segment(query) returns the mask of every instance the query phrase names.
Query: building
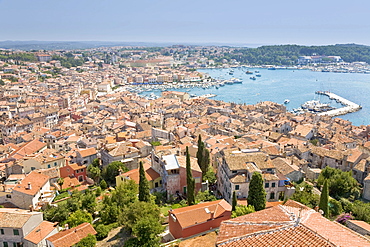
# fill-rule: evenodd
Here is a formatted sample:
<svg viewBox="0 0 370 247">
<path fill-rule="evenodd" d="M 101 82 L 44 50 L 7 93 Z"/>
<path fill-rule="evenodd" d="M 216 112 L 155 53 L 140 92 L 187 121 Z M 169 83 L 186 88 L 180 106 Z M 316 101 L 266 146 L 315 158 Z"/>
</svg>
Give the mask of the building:
<svg viewBox="0 0 370 247">
<path fill-rule="evenodd" d="M 149 164 L 144 164 L 145 176 L 149 183 L 149 189 L 163 188 L 162 187 L 162 180 L 159 173 L 154 170 Z M 139 184 L 139 179 L 140 175 L 139 168 L 137 168 L 121 174 L 117 176 L 116 177 L 116 185 L 118 186 L 126 180 L 129 179 L 134 180 L 136 184 Z"/>
<path fill-rule="evenodd" d="M 87 172 L 86 165 L 82 165 L 75 163 L 73 164 L 66 164 L 66 166 L 60 168 L 60 177 L 63 178 L 69 177 L 72 178 L 77 178 L 79 182 L 87 181 L 86 180 L 87 176 Z"/>
<path fill-rule="evenodd" d="M 97 233 L 91 224 L 87 223 L 83 223 L 79 225 L 79 226 L 61 231 L 46 239 L 47 247 L 69 247 L 74 245 L 81 241 L 81 239 L 85 238 L 86 237 L 90 234 L 92 235 L 96 235 Z"/>
<path fill-rule="evenodd" d="M 21 183 L 15 186 L 11 194 L 11 202 L 18 207 L 24 209 L 30 209 L 28 208 L 36 209 L 40 209 L 43 205 L 48 204 L 53 201 L 55 195 L 53 191 L 51 191 L 50 187 L 49 176 L 40 173 L 33 170 L 26 178 L 21 181 Z"/>
<path fill-rule="evenodd" d="M 46 246 L 46 238 L 53 235 L 57 233 L 57 229 L 55 226 L 55 224 L 47 221 L 43 221 L 43 212 L 34 212 L 27 210 L 18 209 L 10 208 L 0 208 L 0 247 L 9 247 L 18 246 L 33 247 Z"/>
<path fill-rule="evenodd" d="M 228 247 L 235 246 L 252 246 L 256 247 L 261 246 L 300 246 L 304 247 L 321 246 L 359 246 L 363 247 L 370 246 L 370 240 L 352 231 L 346 227 L 335 222 L 330 221 L 314 210 L 304 205 L 289 199 L 284 205 L 279 205 L 253 213 L 242 216 L 230 220 L 222 221 L 217 238 L 216 246 Z"/>
<path fill-rule="evenodd" d="M 222 221 L 227 220 L 231 218 L 231 212 L 232 208 L 231 205 L 222 199 L 217 201 L 207 202 L 199 204 L 181 208 L 169 210 L 169 230 L 173 237 L 177 239 L 180 238 L 186 238 L 190 236 L 214 229 L 215 228 L 219 227 Z"/>
</svg>

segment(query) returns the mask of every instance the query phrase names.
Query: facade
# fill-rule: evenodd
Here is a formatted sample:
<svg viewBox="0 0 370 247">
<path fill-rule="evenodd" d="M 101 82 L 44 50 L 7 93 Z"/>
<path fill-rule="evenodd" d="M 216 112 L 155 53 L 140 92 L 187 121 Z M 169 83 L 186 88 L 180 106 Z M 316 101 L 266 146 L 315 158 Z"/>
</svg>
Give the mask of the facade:
<svg viewBox="0 0 370 247">
<path fill-rule="evenodd" d="M 203 203 L 191 206 L 175 209 L 169 210 L 169 230 L 173 237 L 177 239 L 182 238 L 186 238 L 196 234 L 211 230 L 215 228 L 219 227 L 222 221 L 227 220 L 231 218 L 231 205 L 222 199 L 217 201 Z"/>
<path fill-rule="evenodd" d="M 0 247 L 9 247 L 18 246 L 33 247 L 46 246 L 45 238 L 54 234 L 58 231 L 57 230 L 54 223 L 43 221 L 43 212 L 34 212 L 27 210 L 18 209 L 10 208 L 0 208 Z"/>
<path fill-rule="evenodd" d="M 86 180 L 87 176 L 87 172 L 86 165 L 80 165 L 75 163 L 73 164 L 68 164 L 65 166 L 60 168 L 60 177 L 63 178 L 69 177 L 72 178 L 77 178 L 79 182 L 87 181 Z"/>
</svg>

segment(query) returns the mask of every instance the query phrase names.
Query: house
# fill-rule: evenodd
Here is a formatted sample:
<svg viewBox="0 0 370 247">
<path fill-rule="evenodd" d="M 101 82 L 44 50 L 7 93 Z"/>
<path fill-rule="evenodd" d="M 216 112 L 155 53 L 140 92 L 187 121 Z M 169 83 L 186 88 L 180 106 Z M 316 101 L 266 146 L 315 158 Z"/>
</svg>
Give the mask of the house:
<svg viewBox="0 0 370 247">
<path fill-rule="evenodd" d="M 223 199 L 221 200 L 213 201 L 176 209 L 169 210 L 169 230 L 173 237 L 177 239 L 182 238 L 186 238 L 190 236 L 214 229 L 220 226 L 221 222 L 225 220 L 229 220 L 231 217 L 232 206 Z"/>
<path fill-rule="evenodd" d="M 315 129 L 314 125 L 310 124 L 302 124 L 304 125 L 299 125 L 293 130 L 289 132 L 291 136 L 291 138 L 294 138 L 299 139 L 304 141 L 312 139 L 316 133 L 316 129 Z"/>
<path fill-rule="evenodd" d="M 109 164 L 114 161 L 119 161 L 125 164 L 130 170 L 138 168 L 138 165 L 139 151 L 137 148 L 130 146 L 133 144 L 124 142 L 120 142 L 118 143 L 114 143 L 105 145 L 105 146 L 100 152 L 101 158 L 103 165 L 103 166 L 107 166 Z"/>
<path fill-rule="evenodd" d="M 81 239 L 85 238 L 86 237 L 90 234 L 92 235 L 96 235 L 97 233 L 93 227 L 90 223 L 82 223 L 76 227 L 69 229 L 68 229 L 61 231 L 46 239 L 47 247 L 69 247 L 74 245 L 81 241 Z"/>
<path fill-rule="evenodd" d="M 169 195 L 186 194 L 187 189 L 186 172 L 186 156 L 178 156 L 174 154 L 170 154 L 161 156 L 155 155 L 153 151 L 152 156 L 152 168 L 159 172 L 162 178 L 163 185 Z M 196 192 L 201 189 L 202 177 L 202 173 L 197 162 L 195 158 L 190 157 L 192 175 L 195 180 L 195 190 Z"/>
<path fill-rule="evenodd" d="M 162 186 L 162 180 L 159 173 L 154 170 L 150 165 L 151 164 L 144 164 L 143 167 L 144 167 L 145 175 L 149 183 L 149 189 L 161 188 Z M 129 179 L 134 180 L 136 184 L 139 184 L 139 178 L 140 174 L 139 172 L 139 168 L 137 168 L 121 174 L 117 176 L 116 177 L 116 185 L 119 186 L 122 182 L 123 184 L 126 179 Z"/>
<path fill-rule="evenodd" d="M 318 246 L 362 246 L 360 247 L 370 246 L 370 240 L 335 222 L 328 220 L 319 213 L 298 202 L 289 200 L 283 205 L 279 205 L 253 213 L 238 217 L 230 220 L 226 220 L 221 223 L 218 236 L 217 237 L 216 246 L 228 247 L 235 246 L 267 246 L 271 245 L 276 246 L 301 246 L 305 247 Z"/>
<path fill-rule="evenodd" d="M 53 168 L 51 167 L 59 168 L 65 165 L 66 162 L 64 156 L 52 149 L 45 149 L 45 150 L 36 154 L 30 155 L 23 157 L 23 170 L 26 174 L 34 170 Z"/>
<path fill-rule="evenodd" d="M 33 247 L 46 246 L 46 238 L 53 235 L 57 233 L 57 229 L 55 226 L 55 224 L 47 221 L 43 221 L 43 212 L 34 212 L 27 210 L 18 209 L 12 208 L 0 208 L 0 246 L 4 247 L 7 246 L 20 246 Z"/>
<path fill-rule="evenodd" d="M 53 201 L 55 195 L 53 191 L 51 191 L 50 187 L 49 176 L 40 173 L 33 170 L 26 178 L 21 181 L 21 183 L 15 186 L 11 194 L 11 202 L 20 208 L 25 209 L 33 208 L 34 209 L 40 209 L 43 205 L 48 204 Z"/>
<path fill-rule="evenodd" d="M 298 166 L 294 164 L 293 158 L 290 160 L 289 160 L 285 158 L 276 158 L 272 160 L 272 164 L 276 167 L 276 170 L 287 178 L 291 179 L 289 180 L 297 182 L 303 178 L 303 174 L 299 167 Z"/>
<path fill-rule="evenodd" d="M 74 177 L 78 179 L 79 183 L 80 182 L 86 181 L 87 176 L 87 172 L 86 165 L 82 165 L 75 163 L 71 164 L 67 164 L 63 167 L 61 167 L 59 171 L 60 173 L 60 177 L 63 178 L 69 177 L 72 178 Z"/>
<path fill-rule="evenodd" d="M 97 153 L 95 148 L 94 147 L 90 147 L 92 148 L 82 149 L 76 150 L 76 163 L 82 164 L 87 166 L 90 164 L 92 164 L 93 160 L 97 158 Z"/>
</svg>

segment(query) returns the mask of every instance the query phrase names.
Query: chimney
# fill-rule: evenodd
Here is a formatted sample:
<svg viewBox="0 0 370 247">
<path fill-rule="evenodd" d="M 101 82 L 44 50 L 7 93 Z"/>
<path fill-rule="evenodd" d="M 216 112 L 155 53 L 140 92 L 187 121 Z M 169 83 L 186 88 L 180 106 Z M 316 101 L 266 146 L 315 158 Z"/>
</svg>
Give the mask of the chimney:
<svg viewBox="0 0 370 247">
<path fill-rule="evenodd" d="M 29 211 L 32 212 L 33 212 L 33 206 L 31 204 L 29 207 Z"/>
<path fill-rule="evenodd" d="M 28 182 L 27 189 L 30 190 L 32 189 L 31 182 Z"/>
<path fill-rule="evenodd" d="M 67 224 L 65 224 L 65 230 L 68 230 L 69 229 L 69 225 Z"/>
</svg>

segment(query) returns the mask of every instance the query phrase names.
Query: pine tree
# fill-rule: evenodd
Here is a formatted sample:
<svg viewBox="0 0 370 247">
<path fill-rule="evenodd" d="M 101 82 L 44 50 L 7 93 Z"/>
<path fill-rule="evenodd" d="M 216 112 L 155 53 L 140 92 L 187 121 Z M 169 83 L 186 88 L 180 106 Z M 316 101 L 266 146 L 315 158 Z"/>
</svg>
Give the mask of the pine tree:
<svg viewBox="0 0 370 247">
<path fill-rule="evenodd" d="M 329 196 L 328 181 L 329 180 L 325 179 L 323 187 L 320 198 L 319 205 L 319 209 L 323 210 L 324 212 L 324 216 L 327 217 L 329 216 L 329 204 L 328 206 Z"/>
<path fill-rule="evenodd" d="M 142 161 L 140 161 L 139 176 L 139 200 L 142 201 L 149 202 L 150 200 L 149 184 L 148 181 L 145 176 L 145 173 Z"/>
<path fill-rule="evenodd" d="M 191 168 L 190 155 L 188 149 L 188 147 L 186 147 L 186 165 L 187 183 L 187 196 L 188 206 L 196 204 L 195 203 L 195 194 L 194 196 L 195 190 L 195 181 L 193 177 L 192 176 Z"/>
<path fill-rule="evenodd" d="M 249 187 L 248 198 L 247 197 L 248 205 L 254 206 L 255 210 L 258 211 L 264 209 L 265 209 L 266 203 L 266 193 L 264 189 L 262 176 L 259 172 L 254 172 L 251 179 Z"/>
<path fill-rule="evenodd" d="M 232 211 L 235 211 L 237 203 L 237 200 L 235 191 L 233 191 L 232 206 Z"/>
</svg>

